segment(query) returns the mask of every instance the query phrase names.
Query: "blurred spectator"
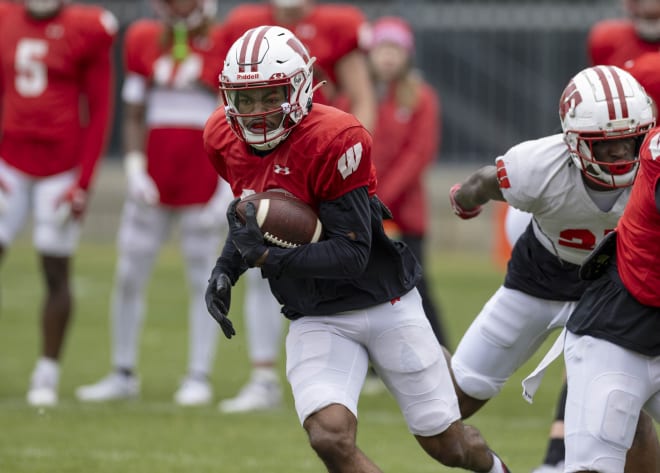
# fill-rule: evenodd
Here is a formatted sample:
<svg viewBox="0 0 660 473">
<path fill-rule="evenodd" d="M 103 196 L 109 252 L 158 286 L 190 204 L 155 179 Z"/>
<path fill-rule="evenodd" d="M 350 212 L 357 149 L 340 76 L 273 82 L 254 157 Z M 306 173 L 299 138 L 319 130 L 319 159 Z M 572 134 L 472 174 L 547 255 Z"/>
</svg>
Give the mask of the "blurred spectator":
<svg viewBox="0 0 660 473">
<path fill-rule="evenodd" d="M 424 247 L 428 224 L 427 192 L 424 186 L 424 174 L 437 158 L 439 143 L 440 102 L 436 92 L 413 67 L 415 44 L 411 28 L 403 19 L 394 17 L 383 17 L 373 23 L 365 40 L 369 52 L 368 59 L 378 98 L 378 112 L 376 126 L 373 132 L 373 156 L 378 178 L 378 195 L 393 213 L 393 224 L 389 228 L 390 237 L 401 239 L 409 246 L 421 265 L 425 268 Z M 440 344 L 447 347 L 448 339 L 436 305 L 428 288 L 426 278 L 422 277 L 417 287 L 421 295 L 426 315 Z"/>
<path fill-rule="evenodd" d="M 3 106 L 0 128 L 0 257 L 23 226 L 31 211 L 33 218 L 33 243 L 39 255 L 47 293 L 41 311 L 42 353 L 32 374 L 27 400 L 32 405 L 49 406 L 58 403 L 59 363 L 73 308 L 70 268 L 70 260 L 78 244 L 81 225 L 98 160 L 104 150 L 112 109 L 113 70 L 109 54 L 117 31 L 117 21 L 111 13 L 99 7 L 66 3 L 59 0 L 47 1 L 28 0 L 0 6 L 0 102 Z"/>
<path fill-rule="evenodd" d="M 212 388 L 208 380 L 216 350 L 218 331 L 216 324 L 206 311 L 204 297 L 209 268 L 213 267 L 216 254 L 226 229 L 225 211 L 232 193 L 225 181 L 219 181 L 203 150 L 202 130 L 205 122 L 217 105 L 218 74 L 222 67 L 222 44 L 218 39 L 221 27 L 214 23 L 216 8 L 214 0 L 160 0 L 153 3 L 161 20 L 140 19 L 131 25 L 126 33 L 124 55 L 126 74 L 122 92 L 124 104 L 123 135 L 126 154 L 124 160 L 128 189 L 118 235 L 118 260 L 111 309 L 112 361 L 114 371 L 96 384 L 80 387 L 76 396 L 83 401 L 103 401 L 133 397 L 139 395 L 139 381 L 136 373 L 139 340 L 145 309 L 145 288 L 158 253 L 177 221 L 180 225 L 180 239 L 190 294 L 188 372 L 174 396 L 175 403 L 182 405 L 208 404 L 212 398 Z"/>
<path fill-rule="evenodd" d="M 299 38 L 317 59 L 314 65 L 314 82 L 318 85 L 325 81 L 324 85 L 315 92 L 314 101 L 325 104 L 334 104 L 340 94 L 346 95 L 350 104 L 349 109 L 368 130 L 373 129 L 376 112 L 375 98 L 368 71 L 365 55 L 359 48 L 359 33 L 365 22 L 363 14 L 355 7 L 345 4 L 317 4 L 312 0 L 271 0 L 267 2 L 242 4 L 228 14 L 223 27 L 225 34 L 225 46 L 227 50 L 248 29 L 263 25 L 275 25 L 287 27 Z M 249 382 L 242 388 L 236 397 L 222 401 L 219 407 L 222 412 L 242 412 L 272 408 L 280 405 L 282 394 L 276 366 L 280 354 L 284 319 L 280 314 L 280 307 L 272 295 L 267 282 L 255 268 L 246 273 L 245 315 L 246 333 L 252 371 Z"/>
</svg>

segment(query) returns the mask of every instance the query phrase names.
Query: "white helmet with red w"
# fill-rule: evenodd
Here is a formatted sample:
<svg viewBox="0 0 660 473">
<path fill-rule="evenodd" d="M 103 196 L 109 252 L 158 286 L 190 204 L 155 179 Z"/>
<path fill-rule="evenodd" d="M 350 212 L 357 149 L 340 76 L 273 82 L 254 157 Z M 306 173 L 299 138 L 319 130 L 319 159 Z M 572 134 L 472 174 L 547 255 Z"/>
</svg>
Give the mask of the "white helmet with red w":
<svg viewBox="0 0 660 473">
<path fill-rule="evenodd" d="M 233 130 L 240 139 L 257 149 L 263 150 L 272 149 L 288 136 L 291 129 L 301 122 L 311 109 L 313 93 L 313 64 L 315 60 L 296 36 L 286 28 L 275 26 L 260 26 L 247 31 L 231 47 L 226 57 L 223 70 L 220 76 L 220 86 L 225 104 L 226 116 Z M 278 87 L 284 87 L 285 101 L 275 109 L 259 113 L 240 113 L 238 105 L 236 101 L 241 91 Z M 249 128 L 246 124 L 260 118 L 264 122 L 281 114 L 281 120 L 276 130 L 266 126 Z"/>
<path fill-rule="evenodd" d="M 172 6 L 172 3 L 177 2 L 182 3 L 178 0 L 152 0 L 153 7 L 157 14 L 168 24 L 173 25 L 183 22 L 189 30 L 193 30 L 199 27 L 206 21 L 215 17 L 217 10 L 217 0 L 188 0 L 191 6 L 183 5 Z M 180 13 L 179 10 L 184 10 L 186 13 Z"/>
<path fill-rule="evenodd" d="M 595 66 L 583 70 L 571 79 L 560 98 L 559 113 L 565 141 L 569 148 L 571 157 L 574 163 L 588 179 L 600 185 L 615 188 L 626 187 L 632 185 L 639 166 L 639 148 L 645 136 L 655 123 L 651 101 L 642 86 L 629 73 L 615 66 Z M 594 156 L 592 146 L 594 142 L 606 140 L 615 140 L 625 138 L 636 138 L 637 144 L 633 160 L 621 161 L 610 163 L 599 161 Z"/>
</svg>

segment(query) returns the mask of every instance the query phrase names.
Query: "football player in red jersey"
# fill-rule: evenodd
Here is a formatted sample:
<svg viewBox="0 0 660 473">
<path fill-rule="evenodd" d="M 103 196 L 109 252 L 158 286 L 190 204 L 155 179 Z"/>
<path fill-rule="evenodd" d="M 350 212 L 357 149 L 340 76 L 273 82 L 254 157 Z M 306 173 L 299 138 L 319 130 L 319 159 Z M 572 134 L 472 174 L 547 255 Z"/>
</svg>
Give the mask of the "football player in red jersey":
<svg viewBox="0 0 660 473">
<path fill-rule="evenodd" d="M 46 284 L 46 295 L 41 316 L 42 348 L 40 357 L 33 372 L 27 398 L 31 405 L 55 405 L 58 400 L 59 365 L 73 303 L 70 282 L 70 260 L 79 240 L 80 227 L 97 163 L 104 149 L 112 112 L 113 71 L 110 52 L 117 30 L 117 21 L 109 11 L 93 6 L 70 4 L 61 0 L 27 0 L 6 5 L 0 17 L 0 74 L 2 113 L 0 151 L 0 190 L 4 203 L 0 216 L 0 256 L 6 250 L 22 227 L 30 211 L 34 220 L 33 241 L 40 258 Z"/>
<path fill-rule="evenodd" d="M 224 21 L 225 43 L 227 49 L 248 29 L 266 24 L 283 26 L 294 32 L 317 59 L 314 68 L 314 84 L 326 82 L 314 96 L 315 102 L 334 105 L 340 95 L 349 101 L 348 108 L 368 130 L 372 130 L 376 120 L 376 102 L 364 52 L 359 47 L 359 36 L 365 21 L 364 15 L 356 7 L 346 4 L 325 4 L 311 0 L 271 0 L 258 3 L 245 3 L 231 10 Z M 246 335 L 252 371 L 249 381 L 235 397 L 221 401 L 219 407 L 222 412 L 241 412 L 271 408 L 281 404 L 281 389 L 276 367 L 281 347 L 283 324 L 279 305 L 272 297 L 265 282 L 254 269 L 246 274 L 245 311 Z M 382 386 L 375 376 L 369 376 L 369 386 Z"/>
<path fill-rule="evenodd" d="M 220 78 L 224 107 L 217 109 L 207 123 L 203 136 L 209 157 L 219 174 L 229 182 L 236 197 L 276 188 L 288 191 L 317 210 L 326 239 L 289 250 L 265 245 L 252 205 L 247 205 L 247 224 L 241 224 L 236 215 L 237 198 L 228 208 L 229 235 L 210 278 L 206 295 L 207 307 L 228 338 L 235 334 L 229 314 L 232 287 L 248 267 L 259 267 L 290 322 L 286 341 L 287 371 L 299 420 L 308 433 L 310 444 L 330 472 L 376 472 L 381 470 L 356 446 L 358 399 L 371 361 L 401 408 L 410 430 L 427 453 L 442 464 L 482 472 L 505 472 L 509 471 L 490 450 L 476 429 L 462 424 L 447 362 L 426 318 L 416 286 L 422 271 L 407 245 L 387 238 L 381 221 L 390 213 L 377 197 L 375 172 L 371 158 L 371 136 L 355 117 L 332 107 L 312 103 L 314 59 L 296 36 L 282 27 L 267 25 L 248 30 L 230 49 Z"/>
<path fill-rule="evenodd" d="M 636 420 L 643 409 L 660 422 L 660 342 L 658 338 L 660 329 L 660 130 L 656 128 L 648 136 L 641 149 L 641 164 L 628 204 L 609 245 L 604 245 L 581 269 L 583 277 L 594 280 L 583 295 L 568 321 L 564 351 L 569 387 L 566 408 L 566 472 L 606 472 L 623 471 L 626 452 L 632 441 Z"/>
<path fill-rule="evenodd" d="M 627 61 L 634 59 L 648 52 L 657 52 L 660 45 L 660 0 L 623 0 L 624 6 L 629 18 L 603 20 L 592 26 L 588 36 L 587 48 L 590 61 L 593 65 L 606 64 L 623 67 Z"/>
<path fill-rule="evenodd" d="M 203 298 L 208 274 L 226 230 L 224 215 L 232 196 L 227 182 L 219 180 L 203 149 L 202 133 L 204 124 L 217 105 L 218 72 L 222 66 L 222 43 L 217 39 L 221 28 L 214 21 L 216 2 L 212 0 L 159 0 L 154 3 L 160 19 L 141 19 L 129 26 L 124 41 L 125 79 L 122 92 L 124 107 L 123 134 L 126 153 L 124 162 L 128 181 L 128 194 L 123 211 L 118 236 L 118 258 L 111 310 L 112 373 L 96 384 L 80 387 L 76 394 L 81 401 L 103 401 L 133 397 L 139 393 L 139 382 L 135 372 L 144 310 L 146 284 L 159 251 L 177 221 L 180 225 L 180 241 L 190 290 L 189 321 L 189 359 L 187 373 L 174 397 L 176 403 L 184 406 L 206 404 L 212 400 L 212 390 L 208 379 L 215 354 L 219 331 L 206 312 Z"/>
</svg>

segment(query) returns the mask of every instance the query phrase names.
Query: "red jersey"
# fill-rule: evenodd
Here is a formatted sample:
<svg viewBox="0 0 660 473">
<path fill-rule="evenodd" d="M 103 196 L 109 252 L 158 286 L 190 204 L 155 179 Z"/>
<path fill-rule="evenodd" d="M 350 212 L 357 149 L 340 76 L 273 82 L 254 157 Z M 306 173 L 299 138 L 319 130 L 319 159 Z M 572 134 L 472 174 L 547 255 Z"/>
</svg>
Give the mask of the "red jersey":
<svg viewBox="0 0 660 473">
<path fill-rule="evenodd" d="M 648 52 L 656 52 L 660 50 L 660 44 L 646 41 L 639 37 L 632 22 L 626 19 L 617 19 L 615 20 L 606 20 L 596 23 L 590 30 L 587 43 L 589 58 L 592 65 L 614 65 L 620 67 L 624 67 L 627 61 L 634 59 Z"/>
<path fill-rule="evenodd" d="M 375 171 L 371 161 L 372 138 L 355 117 L 332 107 L 314 104 L 310 114 L 297 125 L 286 139 L 264 156 L 255 155 L 252 148 L 236 137 L 226 120 L 224 109 L 220 108 L 210 117 L 204 132 L 204 142 L 209 157 L 218 174 L 230 183 L 235 197 L 251 191 L 260 192 L 272 189 L 285 189 L 318 210 L 320 202 L 334 200 L 346 193 L 363 186 L 368 186 L 370 195 L 374 195 L 376 188 Z"/>
<path fill-rule="evenodd" d="M 49 176 L 80 166 L 79 186 L 87 188 L 106 141 L 112 109 L 113 72 L 110 51 L 117 29 L 116 19 L 110 12 L 99 7 L 68 4 L 53 18 L 40 20 L 30 17 L 22 5 L 11 6 L 0 13 L 0 69 L 3 109 L 1 128 L 0 154 L 7 163 L 27 174 L 35 176 Z M 84 97 L 88 109 L 81 113 L 81 97 Z"/>
<path fill-rule="evenodd" d="M 628 61 L 623 68 L 628 71 L 644 88 L 649 96 L 655 101 L 656 105 L 660 105 L 660 74 L 657 73 L 660 69 L 660 52 L 645 53 L 635 59 Z"/>
<path fill-rule="evenodd" d="M 167 32 L 166 27 L 162 22 L 154 20 L 139 20 L 130 26 L 125 37 L 124 55 L 126 74 L 130 81 L 137 81 L 144 86 L 144 94 L 124 90 L 124 100 L 144 104 L 146 108 L 145 116 L 147 131 L 145 150 L 147 158 L 147 171 L 158 187 L 161 204 L 173 206 L 181 206 L 207 203 L 213 195 L 218 185 L 217 174 L 209 162 L 203 147 L 202 133 L 205 123 L 218 104 L 218 76 L 223 64 L 223 42 L 218 40 L 222 30 L 218 25 L 212 26 L 207 35 L 190 37 L 188 41 L 188 53 L 183 59 L 177 60 L 173 57 L 171 44 L 163 44 Z"/>
<path fill-rule="evenodd" d="M 314 84 L 326 79 L 329 83 L 317 90 L 314 95 L 314 102 L 329 104 L 334 102 L 337 89 L 336 65 L 343 57 L 359 48 L 359 32 L 366 20 L 360 10 L 350 5 L 334 4 L 317 4 L 308 16 L 295 24 L 278 24 L 274 17 L 272 4 L 265 3 L 261 4 L 247 4 L 236 7 L 228 15 L 224 23 L 226 50 L 249 29 L 263 25 L 273 25 L 285 27 L 294 33 L 303 43 L 316 59 L 314 66 Z"/>
<path fill-rule="evenodd" d="M 656 128 L 646 139 L 642 147 L 640 169 L 635 181 L 628 204 L 618 225 L 617 254 L 618 270 L 622 280 L 629 292 L 641 303 L 649 306 L 660 307 L 660 214 L 655 203 L 656 188 L 660 179 L 660 128 Z"/>
<path fill-rule="evenodd" d="M 422 83 L 419 89 L 419 95 L 415 109 L 408 109 L 398 106 L 395 99 L 395 92 L 392 88 L 379 103 L 377 124 L 373 136 L 373 160 L 378 174 L 378 196 L 390 208 L 395 222 L 403 234 L 423 236 L 427 229 L 427 203 L 424 185 L 424 172 L 434 160 L 438 151 L 439 137 L 440 104 L 437 94 L 428 84 Z"/>
</svg>

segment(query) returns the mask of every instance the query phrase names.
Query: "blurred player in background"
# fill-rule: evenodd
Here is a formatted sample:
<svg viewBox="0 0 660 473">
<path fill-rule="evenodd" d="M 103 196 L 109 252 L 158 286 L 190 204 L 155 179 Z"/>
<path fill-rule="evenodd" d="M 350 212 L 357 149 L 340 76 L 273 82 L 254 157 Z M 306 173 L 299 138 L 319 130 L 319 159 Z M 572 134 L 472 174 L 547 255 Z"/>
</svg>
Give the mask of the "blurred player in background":
<svg viewBox="0 0 660 473">
<path fill-rule="evenodd" d="M 463 418 L 469 417 L 499 392 L 514 371 L 530 358 L 552 331 L 563 326 L 587 284 L 578 277 L 578 267 L 606 234 L 615 228 L 627 201 L 638 167 L 638 154 L 641 141 L 655 122 L 650 100 L 641 86 L 629 73 L 612 66 L 598 66 L 583 70 L 570 81 L 560 99 L 559 110 L 563 133 L 519 144 L 496 159 L 495 165 L 482 168 L 451 189 L 450 199 L 456 215 L 465 219 L 476 217 L 489 200 L 507 201 L 510 205 L 533 214 L 534 218 L 514 247 L 503 286 L 492 296 L 460 341 L 451 362 Z M 654 468 L 644 469 L 646 458 L 639 451 L 631 456 L 630 472 L 655 471 Z M 640 424 L 651 422 L 647 417 Z"/>
<path fill-rule="evenodd" d="M 659 64 L 656 55 L 660 48 L 660 0 L 623 0 L 623 6 L 628 18 L 609 19 L 601 21 L 593 25 L 589 33 L 587 45 L 589 60 L 593 65 L 603 64 L 615 65 L 627 70 L 646 88 L 648 93 L 656 102 L 660 97 L 660 89 L 655 68 Z"/>
<path fill-rule="evenodd" d="M 32 405 L 54 405 L 58 402 L 59 363 L 74 304 L 71 284 L 70 261 L 79 241 L 80 229 L 98 161 L 104 150 L 112 113 L 113 71 L 110 52 L 117 30 L 117 21 L 111 13 L 99 7 L 73 4 L 57 0 L 27 0 L 5 5 L 0 12 L 0 84 L 2 111 L 0 151 L 0 257 L 5 252 L 32 212 L 33 222 L 33 243 L 39 255 L 46 289 L 40 320 L 42 339 L 41 355 L 32 374 L 27 400 Z"/>
<path fill-rule="evenodd" d="M 624 9 L 628 17 L 623 18 L 603 20 L 593 25 L 588 35 L 587 48 L 590 61 L 592 65 L 613 65 L 624 68 L 626 62 L 636 58 L 647 52 L 657 52 L 660 45 L 660 0 L 623 0 Z"/>
<path fill-rule="evenodd" d="M 323 225 L 325 238 L 319 242 L 288 249 L 266 246 L 251 203 L 247 205 L 246 224 L 241 224 L 236 214 L 237 198 L 228 209 L 229 236 L 212 272 L 206 296 L 209 311 L 229 338 L 235 334 L 229 318 L 232 286 L 249 267 L 259 267 L 290 322 L 286 343 L 287 371 L 299 420 L 307 433 L 311 445 L 330 473 L 381 471 L 356 445 L 358 400 L 371 361 L 399 405 L 409 428 L 425 451 L 437 461 L 450 466 L 491 473 L 509 472 L 475 429 L 462 423 L 446 360 L 426 318 L 416 286 L 422 271 L 411 251 L 402 243 L 387 238 L 381 221 L 390 214 L 375 194 L 375 171 L 371 158 L 371 136 L 355 117 L 335 108 L 313 103 L 313 59 L 298 38 L 284 28 L 266 25 L 249 30 L 230 48 L 222 74 L 221 89 L 226 107 L 216 110 L 207 123 L 204 135 L 207 152 L 218 173 L 229 181 L 236 197 L 272 189 L 287 190 L 316 210 Z"/>
<path fill-rule="evenodd" d="M 377 121 L 373 134 L 373 157 L 378 179 L 378 195 L 393 214 L 389 235 L 405 241 L 424 269 L 424 252 L 425 238 L 428 228 L 428 206 L 424 178 L 425 173 L 434 162 L 437 156 L 440 138 L 440 101 L 436 92 L 412 66 L 415 46 L 413 32 L 405 20 L 395 17 L 382 17 L 372 24 L 366 39 L 370 68 L 379 100 Z M 426 283 L 426 278 L 422 277 L 417 287 L 422 297 L 425 312 L 440 344 L 448 348 L 448 340 L 439 312 Z"/>
<path fill-rule="evenodd" d="M 220 29 L 214 22 L 216 9 L 214 0 L 159 0 L 154 3 L 160 20 L 138 20 L 130 26 L 125 37 L 124 56 L 126 72 L 122 93 L 124 110 L 123 133 L 128 194 L 122 214 L 118 236 L 118 259 L 111 309 L 111 342 L 113 372 L 96 384 L 80 387 L 76 396 L 83 401 L 102 401 L 134 397 L 140 393 L 137 372 L 139 340 L 145 311 L 146 285 L 161 246 L 168 238 L 175 223 L 180 225 L 180 240 L 190 295 L 188 373 L 173 397 L 178 405 L 197 405 L 210 403 L 213 395 L 209 377 L 216 350 L 218 330 L 206 312 L 203 298 L 209 271 L 222 240 L 226 226 L 224 215 L 232 194 L 227 184 L 219 181 L 203 150 L 202 130 L 205 122 L 217 105 L 217 76 L 222 67 L 222 44 L 216 40 Z"/>
<path fill-rule="evenodd" d="M 568 321 L 564 352 L 567 368 L 569 388 L 566 411 L 566 472 L 591 471 L 623 471 L 626 454 L 633 440 L 634 428 L 642 409 L 646 409 L 656 420 L 660 421 L 660 342 L 660 199 L 660 130 L 651 132 L 642 146 L 640 168 L 628 204 L 614 234 L 590 256 L 581 269 L 581 276 L 594 281 L 586 290 Z M 647 449 L 652 450 L 658 446 L 648 445 Z"/>
<path fill-rule="evenodd" d="M 365 22 L 363 14 L 355 7 L 342 4 L 317 4 L 312 0 L 272 0 L 259 3 L 249 3 L 238 6 L 229 13 L 224 22 L 225 44 L 227 49 L 248 29 L 262 25 L 276 25 L 283 26 L 294 32 L 317 59 L 314 68 L 314 84 L 325 81 L 325 85 L 318 90 L 314 98 L 317 103 L 334 104 L 341 94 L 349 100 L 349 109 L 367 129 L 373 130 L 376 119 L 376 103 L 365 56 L 359 47 L 359 34 Z M 224 412 L 242 412 L 272 408 L 281 405 L 282 392 L 276 367 L 282 343 L 283 319 L 280 314 L 281 307 L 270 294 L 267 283 L 255 269 L 246 274 L 245 314 L 246 334 L 252 370 L 249 382 L 242 388 L 236 397 L 222 401 L 218 407 Z M 378 379 L 370 385 L 380 386 Z"/>
</svg>

